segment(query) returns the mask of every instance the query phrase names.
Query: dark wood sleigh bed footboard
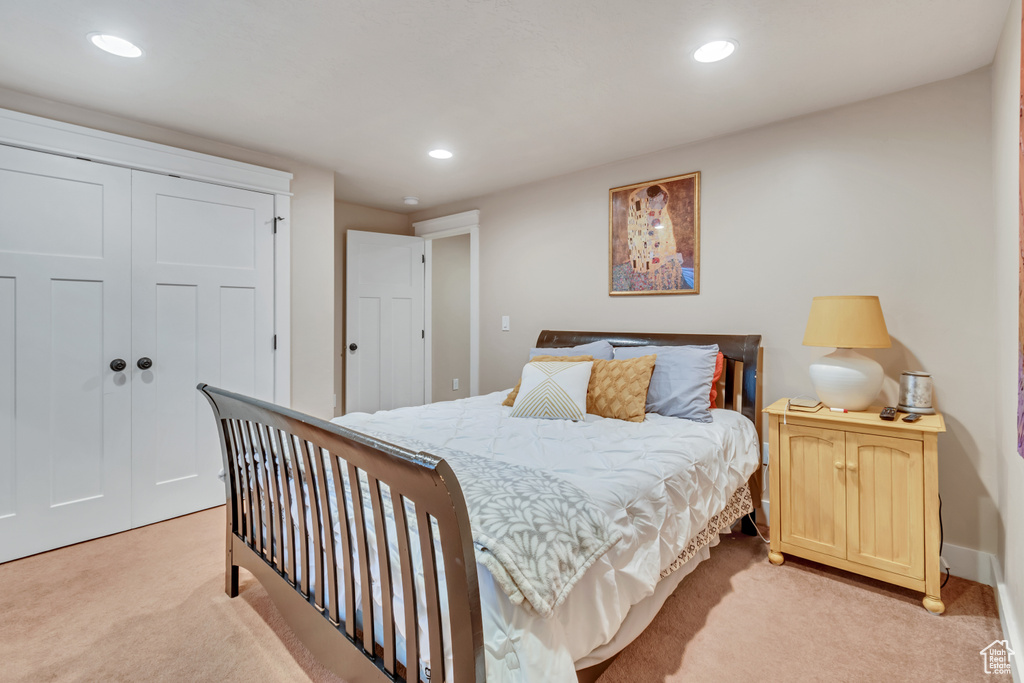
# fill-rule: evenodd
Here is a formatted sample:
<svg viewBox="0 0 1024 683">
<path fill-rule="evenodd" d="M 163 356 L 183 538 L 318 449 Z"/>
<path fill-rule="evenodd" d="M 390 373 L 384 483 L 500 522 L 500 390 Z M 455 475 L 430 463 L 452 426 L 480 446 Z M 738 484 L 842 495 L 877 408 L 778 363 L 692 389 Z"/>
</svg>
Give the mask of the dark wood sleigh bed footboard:
<svg viewBox="0 0 1024 683">
<path fill-rule="evenodd" d="M 464 497 L 453 471 L 443 460 L 425 453 L 416 453 L 288 409 L 202 384 L 197 388 L 209 399 L 217 422 L 224 459 L 227 498 L 226 591 L 233 598 L 238 594 L 238 567 L 244 567 L 260 581 L 300 640 L 322 663 L 352 683 L 388 680 L 417 681 L 418 664 L 409 673 L 398 659 L 393 603 L 397 584 L 403 591 L 406 662 L 419 662 L 419 652 L 429 653 L 431 680 L 485 681 L 481 608 L 472 538 Z M 422 567 L 428 642 L 419 643 L 419 615 L 414 567 Z M 381 614 L 381 643 L 375 637 L 371 564 L 376 569 L 384 604 Z M 397 535 L 399 577 L 393 577 L 387 526 Z M 415 517 L 421 556 L 414 558 L 409 519 Z M 442 626 L 442 590 L 446 595 L 450 634 Z M 440 548 L 446 585 L 439 586 L 437 544 Z M 445 671 L 444 646 L 452 651 L 451 671 Z M 367 516 L 362 492 L 368 487 L 371 514 Z M 338 586 L 337 559 L 342 558 L 342 586 Z M 341 553 L 335 545 L 335 524 L 340 529 Z M 362 620 L 357 620 L 357 588 L 360 592 Z M 351 500 L 345 499 L 347 481 Z"/>
<path fill-rule="evenodd" d="M 404 627 L 407 661 L 429 660 L 431 669 L 420 681 L 486 681 L 481 604 L 469 517 L 462 489 L 447 462 L 428 453 L 411 451 L 305 414 L 202 384 L 198 388 L 211 403 L 221 439 L 227 496 L 226 591 L 232 598 L 238 594 L 238 567 L 244 567 L 260 581 L 299 640 L 327 667 L 352 683 L 417 680 L 418 664 L 409 672 L 399 659 L 396 620 Z M 614 346 L 718 344 L 726 360 L 717 406 L 741 412 L 753 422 L 761 441 L 761 383 L 762 351 L 759 335 L 700 335 L 543 331 L 536 346 L 550 348 L 606 340 Z M 383 605 L 379 639 L 374 633 L 373 584 L 379 582 Z M 615 657 L 576 674 L 581 682 L 594 681 Z M 751 492 L 761 492 L 760 467 L 750 481 Z M 405 608 L 396 618 L 392 606 L 399 590 Z M 413 577 L 416 570 L 422 571 L 424 588 L 421 594 Z M 443 627 L 442 596 L 446 598 L 449 629 Z M 387 541 L 397 535 L 397 558 Z M 329 531 L 339 527 L 340 549 Z M 421 643 L 419 625 L 425 618 L 426 635 Z M 451 651 L 450 670 L 445 662 L 445 646 Z M 439 560 L 444 570 L 444 586 L 439 583 Z M 745 532 L 753 533 L 753 525 L 744 517 Z M 362 606 L 362 620 L 357 619 L 357 600 Z"/>
</svg>

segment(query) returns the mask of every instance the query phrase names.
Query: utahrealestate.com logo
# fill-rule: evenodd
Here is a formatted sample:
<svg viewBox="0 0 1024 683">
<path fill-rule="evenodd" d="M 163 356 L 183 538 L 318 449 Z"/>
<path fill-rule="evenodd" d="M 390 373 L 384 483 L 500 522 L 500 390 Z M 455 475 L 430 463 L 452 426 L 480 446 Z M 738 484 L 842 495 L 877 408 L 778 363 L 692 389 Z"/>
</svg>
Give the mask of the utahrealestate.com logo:
<svg viewBox="0 0 1024 683">
<path fill-rule="evenodd" d="M 1014 656 L 1014 652 L 1009 647 L 1007 640 L 996 640 L 980 651 L 984 659 L 984 670 L 985 674 L 1001 674 L 1010 675 L 1011 671 L 1010 658 Z"/>
</svg>

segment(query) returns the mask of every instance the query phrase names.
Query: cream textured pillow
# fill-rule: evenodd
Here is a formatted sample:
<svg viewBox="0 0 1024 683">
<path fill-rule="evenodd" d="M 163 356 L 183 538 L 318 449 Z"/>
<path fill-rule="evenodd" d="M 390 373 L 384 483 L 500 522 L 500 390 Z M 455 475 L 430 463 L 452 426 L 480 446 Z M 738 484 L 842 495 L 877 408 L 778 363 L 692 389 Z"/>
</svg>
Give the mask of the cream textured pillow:
<svg viewBox="0 0 1024 683">
<path fill-rule="evenodd" d="M 566 356 L 540 355 L 532 358 L 529 362 L 542 361 L 574 362 L 585 361 L 591 361 L 595 359 L 591 355 L 573 356 L 572 357 Z M 511 391 L 501 405 L 511 407 L 513 406 L 521 385 L 521 380 L 512 391 Z"/>
<path fill-rule="evenodd" d="M 584 420 L 587 406 L 587 395 L 593 361 L 576 362 L 554 361 L 533 361 L 524 366 L 520 388 L 511 413 L 511 417 L 528 417 L 552 419 Z"/>
<path fill-rule="evenodd" d="M 657 355 L 649 355 L 625 360 L 594 360 L 587 398 L 587 412 L 604 417 L 637 422 L 643 422 L 645 418 L 645 409 L 648 391 Z"/>
</svg>

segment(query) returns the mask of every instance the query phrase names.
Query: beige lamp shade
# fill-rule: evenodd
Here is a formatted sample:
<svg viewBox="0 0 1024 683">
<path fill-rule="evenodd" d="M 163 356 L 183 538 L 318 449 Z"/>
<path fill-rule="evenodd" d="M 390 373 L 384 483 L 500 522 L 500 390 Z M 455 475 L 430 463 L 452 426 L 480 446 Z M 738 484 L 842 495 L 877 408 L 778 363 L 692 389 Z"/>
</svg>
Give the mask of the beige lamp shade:
<svg viewBox="0 0 1024 683">
<path fill-rule="evenodd" d="M 841 348 L 889 348 L 891 344 L 878 297 L 874 296 L 825 296 L 814 297 L 802 345 Z"/>
</svg>

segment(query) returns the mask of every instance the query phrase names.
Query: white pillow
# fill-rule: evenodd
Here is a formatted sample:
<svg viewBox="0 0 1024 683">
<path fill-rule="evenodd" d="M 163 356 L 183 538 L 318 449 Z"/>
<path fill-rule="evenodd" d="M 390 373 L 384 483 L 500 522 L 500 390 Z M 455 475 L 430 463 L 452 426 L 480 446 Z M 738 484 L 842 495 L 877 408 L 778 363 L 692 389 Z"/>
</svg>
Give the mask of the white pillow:
<svg viewBox="0 0 1024 683">
<path fill-rule="evenodd" d="M 523 369 L 520 389 L 513 406 L 511 416 L 553 419 L 584 420 L 586 412 L 587 393 L 593 361 L 573 362 L 540 361 L 526 364 Z"/>
</svg>

